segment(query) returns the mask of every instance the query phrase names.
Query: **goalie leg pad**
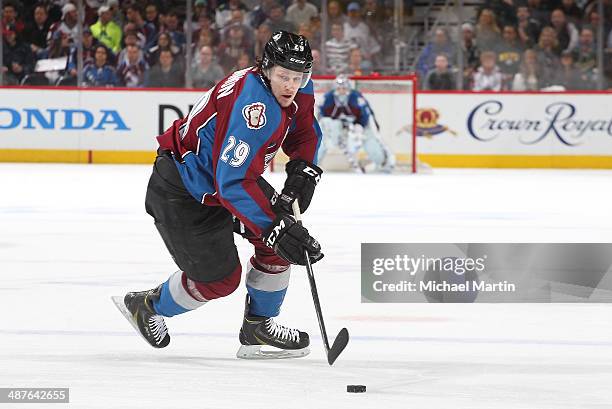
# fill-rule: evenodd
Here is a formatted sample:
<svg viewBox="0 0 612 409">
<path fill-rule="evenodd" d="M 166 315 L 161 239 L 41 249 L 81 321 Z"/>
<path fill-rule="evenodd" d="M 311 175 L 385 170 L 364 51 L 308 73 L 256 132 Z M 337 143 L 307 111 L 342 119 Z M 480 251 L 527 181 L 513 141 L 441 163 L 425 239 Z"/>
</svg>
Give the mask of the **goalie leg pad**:
<svg viewBox="0 0 612 409">
<path fill-rule="evenodd" d="M 323 137 L 322 141 L 319 148 L 317 163 L 321 163 L 330 147 L 338 147 L 340 139 L 344 136 L 345 132 L 342 121 L 333 119 L 329 117 L 321 117 L 319 123 Z"/>
<path fill-rule="evenodd" d="M 393 168 L 395 163 L 394 158 L 387 148 L 370 127 L 367 127 L 364 131 L 364 135 L 363 148 L 369 160 L 373 162 L 378 170 L 387 171 L 391 171 Z"/>
</svg>

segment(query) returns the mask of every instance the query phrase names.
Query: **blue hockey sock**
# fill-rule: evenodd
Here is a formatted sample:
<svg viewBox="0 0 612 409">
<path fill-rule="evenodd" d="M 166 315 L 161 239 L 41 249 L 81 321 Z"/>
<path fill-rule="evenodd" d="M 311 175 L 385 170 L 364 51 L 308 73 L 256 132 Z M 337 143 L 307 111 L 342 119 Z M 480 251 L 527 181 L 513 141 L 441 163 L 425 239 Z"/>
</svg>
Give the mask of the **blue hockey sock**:
<svg viewBox="0 0 612 409">
<path fill-rule="evenodd" d="M 165 317 L 169 317 L 187 312 L 198 308 L 205 304 L 207 301 L 202 302 L 195 299 L 188 293 L 183 284 L 183 277 L 184 273 L 181 271 L 177 271 L 169 277 L 169 279 L 162 285 L 160 299 L 153 301 L 153 307 L 156 313 Z"/>
<path fill-rule="evenodd" d="M 249 264 L 249 270 L 247 274 L 246 286 L 250 297 L 250 307 L 249 314 L 266 317 L 274 317 L 278 316 L 288 287 L 290 275 L 290 268 L 282 272 L 276 273 L 267 273 L 258 269 Z"/>
</svg>

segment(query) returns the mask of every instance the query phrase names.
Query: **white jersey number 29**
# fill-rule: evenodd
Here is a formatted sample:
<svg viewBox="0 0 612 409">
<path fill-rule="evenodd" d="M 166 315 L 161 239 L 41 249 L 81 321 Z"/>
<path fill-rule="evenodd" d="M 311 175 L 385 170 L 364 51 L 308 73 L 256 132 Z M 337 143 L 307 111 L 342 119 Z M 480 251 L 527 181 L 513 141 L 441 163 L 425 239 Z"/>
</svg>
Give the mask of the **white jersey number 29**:
<svg viewBox="0 0 612 409">
<path fill-rule="evenodd" d="M 228 163 L 231 167 L 239 167 L 244 164 L 249 154 L 250 150 L 250 146 L 244 141 L 240 140 L 236 144 L 236 138 L 233 136 L 229 136 L 227 145 L 223 150 L 220 159 L 224 162 Z"/>
</svg>

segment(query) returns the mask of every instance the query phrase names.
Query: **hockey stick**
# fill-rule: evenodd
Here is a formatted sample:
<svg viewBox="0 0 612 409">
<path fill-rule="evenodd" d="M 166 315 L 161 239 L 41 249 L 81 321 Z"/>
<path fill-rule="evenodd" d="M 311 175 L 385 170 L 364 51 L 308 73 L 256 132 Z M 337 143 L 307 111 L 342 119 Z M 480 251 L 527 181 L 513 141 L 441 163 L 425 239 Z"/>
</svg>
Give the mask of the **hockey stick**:
<svg viewBox="0 0 612 409">
<path fill-rule="evenodd" d="M 324 323 L 320 304 L 313 271 L 309 255 L 307 250 L 305 250 L 306 267 L 308 274 L 309 281 L 314 304 L 317 317 L 327 357 L 330 367 L 347 346 L 349 339 L 349 334 L 347 329 L 343 327 L 336 337 L 332 346 L 330 347 Z M 302 224 L 301 214 L 297 200 L 294 201 L 292 205 L 294 214 L 298 223 Z"/>
</svg>

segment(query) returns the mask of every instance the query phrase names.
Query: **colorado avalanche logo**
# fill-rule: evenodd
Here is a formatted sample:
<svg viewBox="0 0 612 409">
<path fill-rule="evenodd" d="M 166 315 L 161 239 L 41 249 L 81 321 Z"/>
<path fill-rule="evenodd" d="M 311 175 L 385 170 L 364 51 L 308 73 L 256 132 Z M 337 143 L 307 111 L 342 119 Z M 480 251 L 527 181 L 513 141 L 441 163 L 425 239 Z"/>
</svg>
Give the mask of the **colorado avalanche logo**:
<svg viewBox="0 0 612 409">
<path fill-rule="evenodd" d="M 247 127 L 254 130 L 259 129 L 265 126 L 266 122 L 266 118 L 265 113 L 266 107 L 264 103 L 258 102 L 246 105 L 242 110 L 242 114 L 246 122 Z"/>
</svg>

